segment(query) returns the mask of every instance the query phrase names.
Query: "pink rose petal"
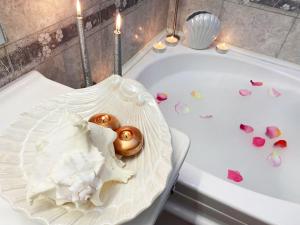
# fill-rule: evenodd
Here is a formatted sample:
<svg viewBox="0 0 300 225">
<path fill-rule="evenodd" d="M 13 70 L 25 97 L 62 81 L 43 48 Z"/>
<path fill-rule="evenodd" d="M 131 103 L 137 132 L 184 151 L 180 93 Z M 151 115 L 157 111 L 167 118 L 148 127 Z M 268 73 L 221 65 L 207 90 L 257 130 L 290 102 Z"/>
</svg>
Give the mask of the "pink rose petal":
<svg viewBox="0 0 300 225">
<path fill-rule="evenodd" d="M 263 147 L 265 143 L 265 139 L 261 137 L 253 137 L 252 144 L 257 147 Z"/>
<path fill-rule="evenodd" d="M 269 92 L 272 97 L 280 97 L 282 95 L 279 91 L 274 88 L 271 88 Z"/>
<path fill-rule="evenodd" d="M 250 80 L 250 81 L 253 87 L 254 86 L 262 86 L 263 84 L 263 82 L 256 81 Z"/>
<path fill-rule="evenodd" d="M 270 154 L 269 154 L 268 158 L 267 158 L 271 163 L 273 167 L 279 167 L 281 165 L 282 161 L 281 157 L 277 151 L 274 151 Z"/>
<path fill-rule="evenodd" d="M 157 93 L 156 98 L 157 101 L 159 102 L 164 101 L 168 99 L 168 95 L 165 93 Z"/>
<path fill-rule="evenodd" d="M 266 128 L 266 133 L 265 131 L 266 136 L 267 136 L 272 139 L 273 138 L 279 137 L 282 133 L 278 127 L 274 126 L 270 126 Z"/>
<path fill-rule="evenodd" d="M 240 129 L 244 131 L 246 133 L 251 133 L 255 130 L 250 126 L 245 124 L 240 124 Z"/>
<path fill-rule="evenodd" d="M 209 115 L 211 114 L 207 115 L 200 115 L 200 118 L 204 119 L 208 119 L 213 118 L 213 115 Z"/>
<path fill-rule="evenodd" d="M 175 111 L 179 114 L 186 114 L 190 112 L 190 108 L 187 104 L 179 102 L 175 105 Z"/>
<path fill-rule="evenodd" d="M 240 95 L 243 96 L 248 96 L 252 94 L 253 93 L 249 90 L 245 89 L 240 89 L 239 92 Z"/>
<path fill-rule="evenodd" d="M 228 169 L 228 171 L 227 178 L 235 182 L 239 182 L 243 181 L 243 177 L 240 173 L 239 171 L 236 171 Z"/>
</svg>

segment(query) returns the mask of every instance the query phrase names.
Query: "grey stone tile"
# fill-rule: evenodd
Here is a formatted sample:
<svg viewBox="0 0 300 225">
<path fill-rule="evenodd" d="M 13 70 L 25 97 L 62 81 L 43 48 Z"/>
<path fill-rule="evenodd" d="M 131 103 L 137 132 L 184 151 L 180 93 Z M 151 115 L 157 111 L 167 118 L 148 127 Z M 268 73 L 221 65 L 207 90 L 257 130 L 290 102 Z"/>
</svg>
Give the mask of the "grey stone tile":
<svg viewBox="0 0 300 225">
<path fill-rule="evenodd" d="M 112 25 L 110 26 L 103 29 L 105 30 L 101 30 L 88 37 L 87 42 L 88 49 L 91 68 L 91 71 L 93 79 L 96 83 L 102 80 L 110 74 L 111 74 L 111 66 L 109 67 L 105 64 L 108 64 L 108 60 L 111 64 L 113 63 L 112 59 L 113 45 L 112 38 L 113 40 L 113 32 Z"/>
<path fill-rule="evenodd" d="M 1 49 L 0 47 L 0 84 L 3 83 L 3 86 L 5 82 L 6 84 L 6 80 L 5 78 L 10 75 L 13 71 L 13 70 L 10 65 L 9 60 L 9 58 L 8 58 L 5 50 L 3 46 Z"/>
<path fill-rule="evenodd" d="M 293 12 L 294 11 L 298 11 L 299 7 L 299 1 L 297 0 L 250 0 L 248 1 L 253 2 L 255 3 L 264 5 L 275 8 L 281 9 L 281 10 Z"/>
<path fill-rule="evenodd" d="M 20 39 L 28 35 L 39 31 L 64 19 L 76 15 L 76 1 L 72 0 L 44 0 L 40 1 L 24 0 L 17 0 L 13 1 L 5 0 L 0 3 L 5 7 L 0 7 L 0 20 L 3 25 L 8 37 L 9 41 L 12 42 Z M 83 11 L 84 10 L 98 3 L 98 4 L 106 0 L 86 0 L 81 2 Z"/>
<path fill-rule="evenodd" d="M 66 73 L 65 69 L 64 60 L 62 54 L 60 54 L 56 56 L 50 58 L 46 61 L 37 66 L 36 69 L 37 70 L 45 76 L 50 79 L 65 85 L 70 86 L 70 82 L 69 84 L 67 77 L 66 79 Z"/>
<path fill-rule="evenodd" d="M 285 7 L 279 8 L 281 7 L 275 7 L 278 6 L 276 3 L 274 7 L 267 4 L 264 4 L 261 2 L 257 0 L 224 0 L 226 1 L 235 3 L 251 7 L 261 9 L 267 11 L 290 16 L 295 17 L 298 15 L 299 4 L 297 2 L 294 6 L 287 9 Z"/>
<path fill-rule="evenodd" d="M 67 0 L 62 2 L 57 0 L 47 0 L 34 4 L 29 0 L 21 1 L 17 0 L 13 2 L 8 1 L 5 5 L 5 9 L 0 8 L 0 21 L 5 21 L 3 26 L 9 26 L 8 35 L 11 41 L 7 47 L 14 71 L 14 73 L 7 76 L 3 72 L 0 76 L 4 76 L 10 81 L 33 69 L 37 69 L 51 79 L 72 87 L 77 88 L 81 87 L 83 79 L 75 16 L 76 11 L 75 7 L 74 0 Z M 115 0 L 86 0 L 81 2 L 85 17 L 84 21 L 92 73 L 94 81 L 99 82 L 112 73 L 113 69 L 113 50 L 114 46 L 113 33 L 113 16 L 115 13 Z M 125 31 L 122 36 L 123 48 L 123 64 L 145 45 L 145 44 L 166 27 L 167 16 L 169 7 L 169 1 L 153 0 L 124 0 L 121 9 L 122 13 L 125 18 Z M 25 14 L 22 10 L 26 10 L 29 7 Z M 60 7 L 58 11 L 56 7 Z"/>
<path fill-rule="evenodd" d="M 300 19 L 296 19 L 296 20 L 281 50 L 279 54 L 279 58 L 290 61 L 295 63 L 300 64 L 300 39 L 299 41 L 300 35 Z"/>
<path fill-rule="evenodd" d="M 97 62 L 97 66 L 95 66 L 95 68 L 100 67 L 100 68 L 97 72 L 93 74 L 94 80 L 97 83 L 101 81 L 113 73 L 114 57 L 113 58 L 114 47 L 114 43 L 113 32 L 114 28 L 113 24 L 111 24 L 103 29 L 100 34 L 101 38 L 100 39 L 100 46 L 101 52 L 99 62 Z M 124 41 L 122 42 L 124 46 Z"/>
<path fill-rule="evenodd" d="M 222 31 L 218 39 L 227 42 L 236 46 L 271 56 L 276 56 L 292 25 L 294 18 L 292 17 L 273 13 L 251 7 L 248 7 L 234 3 L 225 1 L 221 17 L 222 27 Z"/>
<path fill-rule="evenodd" d="M 182 27 L 188 15 L 195 11 L 201 10 L 202 11 L 207 11 L 219 16 L 222 8 L 223 0 L 185 0 L 179 2 L 178 19 L 177 21 L 178 25 L 178 30 L 182 30 Z M 168 28 L 172 28 L 175 6 L 175 0 L 171 0 L 170 3 L 169 13 L 168 20 Z"/>
<path fill-rule="evenodd" d="M 138 9 L 131 13 L 127 15 L 125 19 L 124 30 L 123 60 L 124 64 L 127 61 L 142 48 L 149 41 L 157 34 L 163 30 L 166 26 L 166 13 L 168 10 L 168 2 L 166 1 L 162 2 L 158 0 L 151 1 L 147 1 L 143 2 Z"/>
<path fill-rule="evenodd" d="M 81 60 L 80 52 L 80 48 L 78 44 L 74 45 L 62 52 L 62 60 L 64 61 L 65 73 L 61 75 L 65 76 L 64 81 L 65 79 L 65 84 L 71 87 L 75 88 L 79 88 L 83 87 L 83 76 Z"/>
</svg>

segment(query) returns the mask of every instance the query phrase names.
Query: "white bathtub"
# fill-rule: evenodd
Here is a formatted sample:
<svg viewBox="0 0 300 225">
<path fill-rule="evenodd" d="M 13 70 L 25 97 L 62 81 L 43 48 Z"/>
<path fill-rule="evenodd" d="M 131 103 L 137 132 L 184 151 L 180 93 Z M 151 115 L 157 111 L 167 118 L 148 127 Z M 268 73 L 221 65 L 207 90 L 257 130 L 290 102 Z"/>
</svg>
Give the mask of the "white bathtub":
<svg viewBox="0 0 300 225">
<path fill-rule="evenodd" d="M 144 49 L 125 65 L 125 76 L 136 79 L 143 83 L 154 95 L 158 92 L 166 92 L 169 96 L 168 100 L 160 104 L 161 109 L 170 126 L 176 127 L 190 136 L 191 140 L 191 148 L 179 176 L 179 186 L 185 186 L 181 190 L 187 195 L 201 202 L 200 196 L 205 196 L 232 209 L 225 213 L 242 220 L 241 216 L 233 215 L 239 212 L 250 217 L 245 220 L 252 224 L 261 223 L 285 225 L 300 225 L 300 74 L 299 66 L 268 57 L 244 51 L 233 47 L 228 54 L 223 55 L 219 54 L 213 49 L 197 51 L 181 46 L 169 47 L 164 54 L 153 53 L 150 45 Z M 268 139 L 264 134 L 265 126 L 276 125 L 284 132 L 281 138 L 288 140 L 288 149 L 281 151 L 282 163 L 280 167 L 273 167 L 267 158 L 272 149 L 272 144 L 276 141 Z M 239 170 L 245 179 L 241 183 L 235 183 L 227 179 L 227 169 Z M 266 138 L 266 145 L 260 149 L 253 147 L 251 143 L 253 136 L 261 136 Z M 190 108 L 190 113 L 184 114 L 175 113 L 174 105 L 179 102 L 187 104 Z M 245 134 L 238 128 L 241 123 L 251 124 L 255 129 L 254 134 Z M 244 97 L 240 96 L 238 91 L 245 88 L 251 90 L 253 95 Z M 269 94 L 270 88 L 277 88 L 283 95 L 277 98 Z M 190 94 L 192 90 L 200 91 L 203 99 L 193 99 Z M 250 79 L 264 82 L 263 87 L 251 87 Z M 199 117 L 208 114 L 214 115 L 209 119 L 204 119 Z"/>
</svg>

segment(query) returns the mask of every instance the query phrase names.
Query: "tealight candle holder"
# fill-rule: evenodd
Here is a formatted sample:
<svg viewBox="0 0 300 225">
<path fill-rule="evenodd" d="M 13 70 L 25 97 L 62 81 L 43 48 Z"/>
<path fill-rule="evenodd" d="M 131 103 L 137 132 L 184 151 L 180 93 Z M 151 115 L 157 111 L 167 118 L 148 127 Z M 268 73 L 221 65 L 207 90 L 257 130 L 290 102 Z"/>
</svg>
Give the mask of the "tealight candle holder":
<svg viewBox="0 0 300 225">
<path fill-rule="evenodd" d="M 216 45 L 216 51 L 221 54 L 226 54 L 229 50 L 229 45 L 225 43 L 220 43 Z"/>
<path fill-rule="evenodd" d="M 176 46 L 179 42 L 179 37 L 176 35 L 175 35 L 171 34 L 173 35 L 168 35 L 165 40 L 166 44 L 169 46 Z"/>
<path fill-rule="evenodd" d="M 115 131 L 116 130 L 119 128 L 120 128 L 120 123 L 118 119 L 114 116 L 110 114 L 100 113 L 102 114 L 97 114 L 93 116 L 89 119 L 89 122 L 94 123 L 103 127 L 110 128 Z"/>
<path fill-rule="evenodd" d="M 166 51 L 166 45 L 160 41 L 160 42 L 154 44 L 153 47 L 153 51 L 157 53 L 162 53 Z"/>
<path fill-rule="evenodd" d="M 131 126 L 124 126 L 116 130 L 117 134 L 117 138 L 114 142 L 114 147 L 117 154 L 128 157 L 133 156 L 137 154 L 142 150 L 144 142 L 143 136 L 140 130 L 135 127 Z"/>
</svg>

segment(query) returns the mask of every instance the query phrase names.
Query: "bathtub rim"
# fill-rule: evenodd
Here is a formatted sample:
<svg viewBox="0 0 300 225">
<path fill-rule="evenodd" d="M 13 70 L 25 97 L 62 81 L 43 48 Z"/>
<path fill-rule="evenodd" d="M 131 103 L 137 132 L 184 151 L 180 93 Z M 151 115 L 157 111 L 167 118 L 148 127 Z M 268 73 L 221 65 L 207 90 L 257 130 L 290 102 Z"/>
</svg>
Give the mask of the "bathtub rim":
<svg viewBox="0 0 300 225">
<path fill-rule="evenodd" d="M 194 166 L 185 161 L 180 171 L 179 182 L 194 190 L 226 205 L 249 216 L 269 224 L 275 224 L 296 225 L 300 224 L 300 204 L 295 203 L 259 193 L 234 184 L 217 177 Z M 224 56 L 249 63 L 290 77 L 300 81 L 300 65 L 278 59 L 232 46 L 230 46 L 230 51 Z M 213 47 L 206 50 L 195 50 L 186 48 L 180 44 L 176 47 L 169 47 L 166 52 L 157 57 L 152 54 L 152 45 L 156 42 L 164 39 L 167 32 L 163 31 L 152 40 L 123 66 L 124 77 L 133 79 L 137 79 L 145 67 L 140 68 L 135 66 L 146 57 L 150 56 L 149 64 L 176 54 L 180 55 L 183 52 L 177 51 L 178 47 L 186 53 L 199 53 L 211 55 L 219 55 Z M 195 179 L 194 173 L 199 177 Z M 199 179 L 201 184 L 199 184 Z"/>
</svg>

